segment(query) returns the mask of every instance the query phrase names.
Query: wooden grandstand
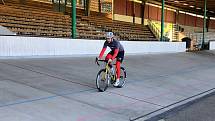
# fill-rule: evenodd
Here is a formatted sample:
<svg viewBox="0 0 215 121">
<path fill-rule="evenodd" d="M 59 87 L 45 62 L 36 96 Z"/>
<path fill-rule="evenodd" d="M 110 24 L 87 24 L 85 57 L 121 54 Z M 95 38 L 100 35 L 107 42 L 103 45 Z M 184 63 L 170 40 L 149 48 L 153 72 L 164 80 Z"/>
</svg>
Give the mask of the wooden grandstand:
<svg viewBox="0 0 215 121">
<path fill-rule="evenodd" d="M 56 37 L 71 37 L 71 19 L 70 14 L 66 15 L 60 12 L 53 12 L 53 5 L 49 3 L 44 3 L 36 1 L 29 1 L 24 4 L 20 4 L 17 0 L 4 0 L 5 4 L 0 4 L 0 25 L 1 25 L 18 34 L 16 35 L 33 36 Z M 138 40 L 142 41 L 146 40 L 155 41 L 157 40 L 153 34 L 150 30 L 148 26 L 144 26 L 139 24 L 134 24 L 132 23 L 113 20 L 101 15 L 97 17 L 97 14 L 93 14 L 90 16 L 83 16 L 83 10 L 77 8 L 77 38 L 100 39 L 104 39 L 106 31 L 110 31 L 114 32 L 117 37 L 122 40 Z M 67 8 L 69 14 L 70 9 L 71 8 Z"/>
</svg>

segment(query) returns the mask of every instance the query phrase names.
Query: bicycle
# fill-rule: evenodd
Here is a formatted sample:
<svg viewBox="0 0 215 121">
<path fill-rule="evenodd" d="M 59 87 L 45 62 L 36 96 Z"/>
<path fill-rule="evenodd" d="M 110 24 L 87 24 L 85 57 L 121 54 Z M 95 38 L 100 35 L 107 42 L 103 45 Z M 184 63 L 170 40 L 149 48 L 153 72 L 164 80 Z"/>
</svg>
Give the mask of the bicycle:
<svg viewBox="0 0 215 121">
<path fill-rule="evenodd" d="M 100 66 L 99 62 L 103 62 L 106 63 L 105 68 L 101 69 L 98 73 L 96 79 L 96 86 L 98 90 L 98 91 L 103 92 L 110 86 L 111 83 L 113 85 L 115 83 L 116 79 L 116 75 L 115 71 L 116 72 L 114 67 L 112 66 L 117 64 L 109 64 L 105 61 L 107 60 L 100 60 L 97 58 L 96 57 L 95 63 L 99 66 Z M 121 72 L 120 77 L 120 82 L 119 86 L 116 87 L 118 88 L 122 88 L 125 84 L 126 78 L 127 76 L 126 71 L 124 67 L 119 68 L 121 69 L 120 74 Z"/>
</svg>

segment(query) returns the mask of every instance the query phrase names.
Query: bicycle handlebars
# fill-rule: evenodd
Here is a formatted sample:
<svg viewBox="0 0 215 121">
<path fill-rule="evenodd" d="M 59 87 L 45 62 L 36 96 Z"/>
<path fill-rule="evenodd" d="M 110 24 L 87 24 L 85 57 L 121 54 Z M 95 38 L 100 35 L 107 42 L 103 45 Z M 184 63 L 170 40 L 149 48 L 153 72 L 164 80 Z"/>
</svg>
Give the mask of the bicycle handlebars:
<svg viewBox="0 0 215 121">
<path fill-rule="evenodd" d="M 100 66 L 99 61 L 102 62 L 106 62 L 107 64 L 107 60 L 99 60 L 96 56 L 95 63 L 99 66 Z M 108 63 L 111 65 L 116 65 L 114 62 L 114 64 L 111 62 L 112 63 Z"/>
<path fill-rule="evenodd" d="M 99 60 L 96 56 L 95 63 L 99 66 L 100 66 L 99 61 L 102 62 L 106 62 L 106 60 Z"/>
</svg>

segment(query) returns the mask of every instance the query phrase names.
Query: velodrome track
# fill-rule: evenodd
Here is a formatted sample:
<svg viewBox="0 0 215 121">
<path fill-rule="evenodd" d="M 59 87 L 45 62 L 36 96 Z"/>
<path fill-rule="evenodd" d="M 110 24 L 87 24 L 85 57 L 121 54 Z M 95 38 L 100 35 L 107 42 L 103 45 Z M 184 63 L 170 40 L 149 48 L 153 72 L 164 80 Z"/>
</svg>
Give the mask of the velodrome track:
<svg viewBox="0 0 215 121">
<path fill-rule="evenodd" d="M 215 70 L 215 62 L 214 64 L 215 55 L 215 51 L 204 51 L 206 52 L 190 53 L 160 54 L 136 55 L 126 55 L 123 66 L 126 67 L 128 75 L 127 82 L 124 88 L 108 88 L 106 92 L 98 92 L 95 86 L 95 78 L 97 73 L 100 68 L 94 62 L 95 57 L 75 57 L 43 58 L 22 58 L 0 59 L 0 121 L 118 121 L 141 120 L 189 101 L 215 91 L 215 78 L 214 74 Z"/>
</svg>

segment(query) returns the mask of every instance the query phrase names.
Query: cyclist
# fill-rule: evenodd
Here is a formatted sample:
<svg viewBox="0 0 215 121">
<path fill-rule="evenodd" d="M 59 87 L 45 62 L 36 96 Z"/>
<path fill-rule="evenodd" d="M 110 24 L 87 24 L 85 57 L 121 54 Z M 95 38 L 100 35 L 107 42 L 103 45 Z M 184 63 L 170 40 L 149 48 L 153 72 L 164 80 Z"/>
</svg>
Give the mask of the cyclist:
<svg viewBox="0 0 215 121">
<path fill-rule="evenodd" d="M 117 86 L 120 84 L 119 78 L 120 80 L 120 65 L 123 61 L 124 57 L 124 49 L 122 45 L 121 46 L 120 42 L 114 39 L 114 36 L 112 32 L 107 32 L 106 35 L 106 41 L 104 43 L 103 48 L 100 53 L 99 55 L 99 59 L 103 59 L 102 58 L 105 52 L 107 47 L 109 47 L 111 50 L 107 55 L 105 59 L 108 63 L 111 63 L 116 57 L 116 80 L 114 84 L 112 85 Z"/>
</svg>

